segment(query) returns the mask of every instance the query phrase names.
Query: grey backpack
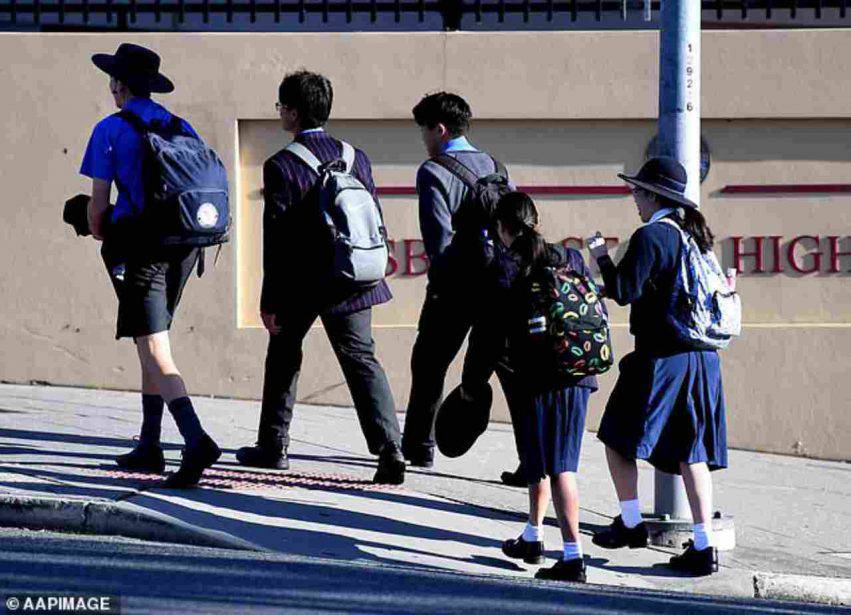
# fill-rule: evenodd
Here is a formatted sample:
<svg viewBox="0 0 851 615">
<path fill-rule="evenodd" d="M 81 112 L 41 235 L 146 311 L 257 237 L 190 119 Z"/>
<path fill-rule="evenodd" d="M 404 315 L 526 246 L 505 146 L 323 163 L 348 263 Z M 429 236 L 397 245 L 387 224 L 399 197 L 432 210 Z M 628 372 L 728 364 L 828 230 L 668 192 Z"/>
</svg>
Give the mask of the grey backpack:
<svg viewBox="0 0 851 615">
<path fill-rule="evenodd" d="M 372 195 L 352 173 L 355 159 L 355 150 L 350 144 L 342 142 L 342 171 L 338 162 L 323 163 L 302 144 L 292 142 L 285 148 L 308 165 L 318 176 L 316 187 L 320 215 L 331 242 L 331 275 L 334 280 L 359 288 L 368 288 L 377 284 L 385 277 L 388 261 L 387 237 L 380 210 Z"/>
</svg>

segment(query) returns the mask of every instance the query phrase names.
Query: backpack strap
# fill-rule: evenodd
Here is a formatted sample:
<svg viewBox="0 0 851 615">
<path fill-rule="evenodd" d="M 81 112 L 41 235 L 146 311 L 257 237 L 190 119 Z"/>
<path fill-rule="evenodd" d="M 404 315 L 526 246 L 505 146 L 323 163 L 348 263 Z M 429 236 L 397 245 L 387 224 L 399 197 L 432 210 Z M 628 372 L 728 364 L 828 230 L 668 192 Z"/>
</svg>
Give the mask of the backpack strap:
<svg viewBox="0 0 851 615">
<path fill-rule="evenodd" d="M 324 164 L 303 144 L 293 141 L 284 148 L 297 157 L 311 168 L 317 175 L 321 175 L 321 169 Z M 342 151 L 341 158 L 345 165 L 346 172 L 350 173 L 353 171 L 356 153 L 354 147 L 345 142 L 341 141 Z"/>
<path fill-rule="evenodd" d="M 495 170 L 495 174 L 499 175 L 504 180 L 508 181 L 508 173 L 506 167 L 502 163 L 495 159 L 496 158 L 491 157 L 494 164 Z"/>
<path fill-rule="evenodd" d="M 673 219 L 669 217 L 663 217 L 656 222 L 664 223 L 676 229 L 685 245 L 692 238 L 688 231 L 682 228 L 678 222 Z"/>
<path fill-rule="evenodd" d="M 139 116 L 134 113 L 127 110 L 121 110 L 117 115 L 126 121 L 138 132 L 144 134 L 148 132 L 149 128 L 142 120 Z"/>
<path fill-rule="evenodd" d="M 682 241 L 683 250 L 687 250 L 689 245 L 689 241 L 691 238 L 690 234 L 686 231 L 674 220 L 668 217 L 664 217 L 657 221 L 658 222 L 664 223 L 676 229 L 680 237 L 681 243 Z M 690 294 L 689 280 L 687 275 L 682 275 L 682 283 L 686 294 Z M 679 267 L 684 267 L 683 256 L 683 252 L 681 252 L 679 257 L 680 263 Z"/>
<path fill-rule="evenodd" d="M 303 144 L 293 141 L 286 146 L 285 150 L 293 154 L 313 170 L 317 175 L 320 174 L 321 161 L 305 146 Z"/>
<path fill-rule="evenodd" d="M 343 161 L 345 164 L 346 173 L 351 174 L 354 169 L 355 157 L 356 153 L 354 147 L 347 142 L 341 141 L 342 152 L 341 156 Z"/>
<path fill-rule="evenodd" d="M 683 230 L 677 222 L 672 219 L 668 217 L 664 217 L 656 221 L 659 222 L 665 223 L 675 228 L 678 232 L 682 233 Z"/>
<path fill-rule="evenodd" d="M 464 183 L 468 189 L 473 189 L 480 177 L 466 166 L 455 158 L 447 154 L 442 154 L 431 158 L 435 163 L 449 171 Z"/>
</svg>

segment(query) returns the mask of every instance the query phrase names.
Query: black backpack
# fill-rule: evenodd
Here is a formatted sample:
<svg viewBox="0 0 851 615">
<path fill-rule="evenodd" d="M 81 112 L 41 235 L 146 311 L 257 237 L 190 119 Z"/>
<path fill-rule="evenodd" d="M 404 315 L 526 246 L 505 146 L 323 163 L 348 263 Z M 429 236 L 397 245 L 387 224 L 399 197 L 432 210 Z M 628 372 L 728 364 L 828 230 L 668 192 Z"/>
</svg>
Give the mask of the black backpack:
<svg viewBox="0 0 851 615">
<path fill-rule="evenodd" d="M 492 158 L 495 168 L 494 173 L 481 177 L 455 158 L 446 153 L 432 158 L 434 162 L 446 169 L 463 182 L 468 189 L 468 194 L 453 217 L 453 225 L 456 235 L 448 249 L 456 258 L 452 259 L 476 270 L 486 267 L 492 262 L 494 253 L 492 238 L 495 234 L 493 219 L 497 203 L 502 196 L 511 191 L 507 170 L 501 163 Z"/>
<path fill-rule="evenodd" d="M 525 302 L 528 309 L 526 316 L 528 355 L 539 369 L 562 376 L 581 377 L 606 373 L 614 363 L 607 313 L 603 305 L 602 294 L 592 279 L 567 267 L 539 267 L 534 269 L 527 281 L 528 295 Z"/>
<path fill-rule="evenodd" d="M 128 111 L 121 111 L 118 115 L 132 125 L 141 135 L 143 152 L 142 169 L 145 198 L 140 221 L 143 225 L 141 243 L 157 245 L 210 246 L 227 242 L 231 220 L 227 172 L 217 153 L 200 138 L 186 132 L 179 117 L 175 116 L 168 122 L 153 122 L 148 126 L 136 115 Z"/>
</svg>

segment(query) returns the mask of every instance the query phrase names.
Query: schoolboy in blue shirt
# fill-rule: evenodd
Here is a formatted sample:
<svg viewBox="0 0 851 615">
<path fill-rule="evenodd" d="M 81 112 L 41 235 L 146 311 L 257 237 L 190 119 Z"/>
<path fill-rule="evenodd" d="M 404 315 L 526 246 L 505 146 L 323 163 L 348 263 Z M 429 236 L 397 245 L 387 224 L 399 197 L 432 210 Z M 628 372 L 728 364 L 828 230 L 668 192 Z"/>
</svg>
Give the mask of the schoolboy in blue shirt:
<svg viewBox="0 0 851 615">
<path fill-rule="evenodd" d="M 132 125 L 117 113 L 99 121 L 93 130 L 79 172 L 93 179 L 92 194 L 88 210 L 89 226 L 95 239 L 104 241 L 104 255 L 119 300 L 117 338 L 132 337 L 136 344 L 142 376 L 143 420 L 138 445 L 130 452 L 117 458 L 118 465 L 124 469 L 162 473 L 165 465 L 160 436 L 164 404 L 168 405 L 186 445 L 180 468 L 167 479 L 166 486 L 181 488 L 196 485 L 203 471 L 217 460 L 222 452 L 202 428 L 172 356 L 168 332 L 184 287 L 199 258 L 199 248 L 180 246 L 153 246 L 146 243 L 140 217 L 146 203 L 142 169 L 143 151 L 142 137 Z M 149 98 L 151 93 L 173 92 L 174 85 L 159 72 L 160 58 L 156 53 L 138 45 L 122 44 L 114 55 L 94 54 L 93 63 L 110 76 L 110 91 L 118 109 L 135 114 L 146 126 L 156 121 L 169 122 L 173 116 L 163 107 Z M 119 190 L 114 207 L 108 204 L 113 181 Z M 181 121 L 182 130 L 197 136 L 187 122 Z"/>
</svg>

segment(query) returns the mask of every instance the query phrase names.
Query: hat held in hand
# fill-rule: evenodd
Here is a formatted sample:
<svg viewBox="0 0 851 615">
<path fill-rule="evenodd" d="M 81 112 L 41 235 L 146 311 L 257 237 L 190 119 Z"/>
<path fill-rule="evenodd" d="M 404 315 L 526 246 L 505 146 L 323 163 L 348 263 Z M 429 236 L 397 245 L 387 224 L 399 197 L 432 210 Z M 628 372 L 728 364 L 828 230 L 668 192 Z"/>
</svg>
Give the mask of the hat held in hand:
<svg viewBox="0 0 851 615">
<path fill-rule="evenodd" d="M 488 426 L 493 396 L 492 387 L 487 382 L 479 388 L 470 390 L 466 387 L 462 390 L 461 386 L 456 387 L 444 400 L 437 413 L 435 428 L 435 439 L 438 448 L 443 455 L 451 458 L 460 457 L 468 451 Z"/>
<path fill-rule="evenodd" d="M 78 194 L 66 201 L 63 210 L 63 221 L 73 227 L 78 236 L 86 236 L 91 235 L 88 219 L 88 207 L 90 199 L 89 195 L 83 194 Z"/>
</svg>

